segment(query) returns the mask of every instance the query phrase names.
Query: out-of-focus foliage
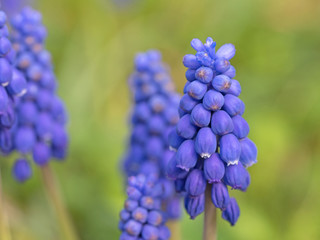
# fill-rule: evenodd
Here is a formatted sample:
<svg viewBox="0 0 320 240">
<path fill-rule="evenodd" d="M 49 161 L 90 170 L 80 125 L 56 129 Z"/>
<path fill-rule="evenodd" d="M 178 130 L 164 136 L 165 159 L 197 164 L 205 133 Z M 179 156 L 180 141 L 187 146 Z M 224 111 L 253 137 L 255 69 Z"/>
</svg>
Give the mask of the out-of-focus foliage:
<svg viewBox="0 0 320 240">
<path fill-rule="evenodd" d="M 53 164 L 69 209 L 81 238 L 87 240 L 117 239 L 120 233 L 117 229 L 118 215 L 125 198 L 122 176 L 119 167 L 119 158 L 123 155 L 129 130 L 127 118 L 130 107 L 130 96 L 126 80 L 133 67 L 133 57 L 136 52 L 152 48 L 160 49 L 166 62 L 170 64 L 174 80 L 180 93 L 185 81 L 182 59 L 184 54 L 192 52 L 189 42 L 194 36 L 204 41 L 208 35 L 217 40 L 217 47 L 229 41 L 236 46 L 237 52 L 232 64 L 237 68 L 237 77 L 243 88 L 241 97 L 246 104 L 245 116 L 251 128 L 249 136 L 258 146 L 258 163 L 250 169 L 253 182 L 246 193 L 231 192 L 239 201 L 241 216 L 236 226 L 232 228 L 218 217 L 219 239 L 261 240 L 277 239 L 281 240 L 320 239 L 320 193 L 319 189 L 320 177 L 320 53 L 320 5 L 318 0 L 241 0 L 220 1 L 166 0 L 158 1 L 148 0 L 122 1 L 117 5 L 118 0 L 40 0 L 36 6 L 41 11 L 49 33 L 47 47 L 52 53 L 59 81 L 59 93 L 66 103 L 70 117 L 71 148 L 67 162 Z M 48 207 L 38 169 L 34 169 L 35 175 L 27 184 L 19 185 L 10 177 L 12 160 L 2 158 L 1 165 L 5 191 L 15 240 L 57 239 L 58 230 L 52 210 Z M 185 214 L 183 221 L 183 240 L 200 239 L 202 223 L 201 216 L 193 223 Z"/>
</svg>

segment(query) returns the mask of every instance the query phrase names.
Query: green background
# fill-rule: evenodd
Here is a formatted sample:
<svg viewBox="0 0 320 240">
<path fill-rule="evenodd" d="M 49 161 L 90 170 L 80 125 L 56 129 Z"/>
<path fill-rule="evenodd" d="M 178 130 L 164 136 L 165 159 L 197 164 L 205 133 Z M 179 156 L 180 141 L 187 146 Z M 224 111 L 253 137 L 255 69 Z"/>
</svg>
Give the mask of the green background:
<svg viewBox="0 0 320 240">
<path fill-rule="evenodd" d="M 127 116 L 130 110 L 130 99 L 127 78 L 133 68 L 134 53 L 152 48 L 162 50 L 164 61 L 170 65 L 177 90 L 181 93 L 185 81 L 182 59 L 185 54 L 194 52 L 190 46 L 191 39 L 197 37 L 203 41 L 209 36 L 213 37 L 218 46 L 230 42 L 236 46 L 237 52 L 231 63 L 238 69 L 236 78 L 242 85 L 241 99 L 246 103 L 245 117 L 251 128 L 249 136 L 258 146 L 258 163 L 249 169 L 253 182 L 246 193 L 231 191 L 232 195 L 237 197 L 241 210 L 241 216 L 235 228 L 218 217 L 218 239 L 264 240 L 275 239 L 283 240 L 320 239 L 320 42 L 320 3 L 316 0 L 227 0 L 223 1 L 161 0 L 138 0 L 119 5 L 103 0 L 39 0 L 36 8 L 42 12 L 44 22 L 48 29 L 47 47 L 52 53 L 59 84 L 59 94 L 66 103 L 70 117 L 69 129 L 71 142 L 69 156 L 65 163 L 52 162 L 67 205 L 81 239 L 88 240 L 118 239 L 120 233 L 117 228 L 118 214 L 124 202 L 123 180 L 119 167 L 119 162 L 125 150 L 129 128 Z M 4 189 L 14 240 L 61 240 L 54 212 L 47 201 L 39 169 L 34 166 L 34 177 L 22 186 L 11 178 L 11 166 L 14 160 L 3 157 L 1 163 Z M 182 222 L 183 240 L 201 240 L 202 215 L 192 222 L 185 213 Z"/>
</svg>

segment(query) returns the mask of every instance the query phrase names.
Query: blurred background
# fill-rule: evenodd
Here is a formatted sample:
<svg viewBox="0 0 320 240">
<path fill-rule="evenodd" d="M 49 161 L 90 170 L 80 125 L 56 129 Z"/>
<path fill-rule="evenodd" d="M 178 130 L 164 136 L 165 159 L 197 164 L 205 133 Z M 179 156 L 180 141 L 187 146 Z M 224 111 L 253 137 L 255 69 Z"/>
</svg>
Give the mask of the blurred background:
<svg viewBox="0 0 320 240">
<path fill-rule="evenodd" d="M 66 103 L 70 117 L 69 130 L 71 142 L 69 156 L 65 163 L 52 162 L 52 166 L 61 186 L 61 190 L 78 232 L 82 240 L 118 239 L 120 233 L 117 228 L 119 212 L 122 208 L 125 196 L 119 162 L 126 147 L 126 140 L 129 133 L 128 116 L 130 109 L 130 96 L 127 84 L 128 75 L 132 72 L 134 54 L 154 47 L 162 51 L 164 61 L 170 65 L 177 90 L 181 93 L 185 81 L 182 59 L 185 54 L 194 53 L 189 42 L 196 37 L 203 41 L 209 36 L 213 37 L 218 47 L 225 43 L 233 43 L 238 51 L 231 62 L 237 69 L 236 79 L 241 83 L 243 91 L 240 96 L 246 105 L 245 117 L 251 128 L 249 136 L 258 146 L 258 163 L 249 169 L 253 182 L 246 193 L 231 192 L 239 201 L 242 215 L 234 228 L 218 217 L 218 239 L 260 240 L 279 239 L 283 240 L 320 239 L 320 66 L 320 2 L 316 0 L 235 0 L 221 1 L 163 0 L 159 1 L 147 0 L 33 0 L 36 9 L 40 10 L 49 33 L 47 47 L 52 53 L 59 84 L 59 94 Z M 2 170 L 5 199 L 8 206 L 14 240 L 59 240 L 59 230 L 53 209 L 48 205 L 39 169 L 33 166 L 34 177 L 22 186 L 11 178 L 12 159 L 2 158 L 0 165 Z M 182 224 L 183 240 L 200 239 L 202 228 L 202 215 L 192 222 L 184 213 Z"/>
</svg>

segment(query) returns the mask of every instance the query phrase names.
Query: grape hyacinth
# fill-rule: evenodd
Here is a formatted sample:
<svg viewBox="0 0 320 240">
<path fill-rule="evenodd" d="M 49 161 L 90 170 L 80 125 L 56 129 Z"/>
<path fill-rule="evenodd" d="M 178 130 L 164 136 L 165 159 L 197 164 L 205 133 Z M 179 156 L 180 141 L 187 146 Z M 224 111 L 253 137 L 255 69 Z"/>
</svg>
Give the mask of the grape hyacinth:
<svg viewBox="0 0 320 240">
<path fill-rule="evenodd" d="M 7 26 L 6 27 L 7 18 L 6 14 L 2 11 L 0 11 L 0 146 L 1 152 L 5 154 L 9 153 L 12 148 L 12 142 L 11 129 L 14 125 L 16 117 L 15 110 L 14 108 L 20 97 L 26 93 L 27 85 L 26 80 L 21 72 L 14 67 L 14 62 L 16 54 L 9 39 L 9 32 Z"/>
<path fill-rule="evenodd" d="M 20 159 L 15 162 L 13 169 L 13 175 L 18 181 L 22 182 L 28 179 L 31 175 L 31 167 L 28 160 L 31 154 L 34 162 L 41 167 L 47 165 L 51 158 L 64 159 L 68 145 L 68 136 L 65 127 L 67 120 L 65 109 L 63 103 L 56 94 L 56 81 L 51 60 L 51 56 L 44 46 L 47 33 L 45 28 L 42 23 L 42 17 L 40 13 L 26 6 L 18 15 L 14 16 L 11 22 L 13 31 L 11 35 L 13 46 L 17 53 L 15 64 L 18 69 L 22 72 L 27 81 L 27 92 L 16 105 L 15 111 L 18 116 L 12 132 L 13 136 L 13 150 L 18 151 L 21 155 Z"/>
<path fill-rule="evenodd" d="M 127 191 L 128 199 L 125 201 L 124 208 L 120 213 L 120 217 L 119 228 L 122 232 L 119 240 L 167 240 L 170 236 L 170 230 L 165 226 L 166 218 L 164 213 L 161 209 L 163 189 L 161 183 L 156 175 L 151 174 L 147 175 L 140 174 L 138 175 L 129 177 Z"/>
<path fill-rule="evenodd" d="M 161 60 L 161 54 L 155 50 L 147 51 L 149 52 L 137 54 L 135 60 L 135 67 L 136 71 L 130 77 L 129 82 L 133 95 L 135 103 L 131 119 L 132 131 L 127 153 L 124 160 L 124 169 L 128 177 L 140 174 L 148 174 L 152 173 L 158 176 L 164 190 L 162 197 L 163 201 L 163 206 L 169 219 L 176 219 L 180 217 L 180 208 L 179 197 L 174 190 L 174 183 L 165 177 L 166 166 L 173 154 L 169 149 L 168 140 L 168 134 L 174 127 L 179 119 L 178 106 L 180 97 L 175 93 L 173 83 L 170 77 L 167 66 Z"/>
<path fill-rule="evenodd" d="M 250 183 L 250 176 L 246 168 L 257 162 L 257 149 L 255 145 L 247 136 L 249 132 L 249 125 L 242 116 L 246 107 L 239 97 L 241 90 L 240 83 L 234 79 L 236 71 L 229 61 L 235 54 L 235 47 L 231 44 L 225 44 L 215 51 L 216 43 L 209 37 L 204 44 L 198 39 L 192 39 L 191 46 L 198 52 L 194 55 L 188 53 L 183 60 L 184 66 L 188 68 L 185 75 L 187 80 L 184 90 L 184 95 L 181 99 L 179 107 L 180 119 L 176 127 L 170 134 L 170 145 L 176 152 L 168 164 L 167 171 L 168 176 L 175 181 L 177 192 L 186 192 L 185 203 L 185 208 L 192 219 L 204 211 L 205 195 L 206 188 L 210 187 L 212 203 L 222 210 L 222 217 L 234 225 L 241 213 L 235 199 L 229 196 L 228 185 L 232 189 L 238 189 L 245 192 Z"/>
</svg>

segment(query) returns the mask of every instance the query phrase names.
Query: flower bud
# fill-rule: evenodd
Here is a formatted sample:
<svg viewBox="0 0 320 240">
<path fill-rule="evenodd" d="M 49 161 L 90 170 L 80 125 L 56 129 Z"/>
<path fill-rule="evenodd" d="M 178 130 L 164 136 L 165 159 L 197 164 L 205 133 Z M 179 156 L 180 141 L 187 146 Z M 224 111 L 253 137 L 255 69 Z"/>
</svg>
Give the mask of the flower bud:
<svg viewBox="0 0 320 240">
<path fill-rule="evenodd" d="M 134 200 L 127 199 L 125 202 L 124 208 L 128 211 L 131 212 L 137 208 L 138 206 L 138 202 Z"/>
<path fill-rule="evenodd" d="M 15 161 L 12 171 L 12 173 L 15 179 L 19 182 L 23 182 L 30 178 L 32 174 L 32 170 L 30 165 L 28 161 L 24 159 L 19 159 Z"/>
<path fill-rule="evenodd" d="M 206 84 L 211 82 L 214 76 L 214 73 L 212 69 L 207 67 L 201 67 L 197 69 L 195 73 L 195 78 L 201 82 Z"/>
<path fill-rule="evenodd" d="M 205 48 L 202 42 L 200 42 L 202 41 L 196 38 L 194 38 L 191 42 L 191 44 L 192 48 L 193 48 L 197 51 L 205 51 Z"/>
<path fill-rule="evenodd" d="M 214 134 L 219 135 L 221 136 L 232 132 L 234 128 L 233 123 L 231 118 L 225 111 L 221 110 L 214 112 L 211 119 L 211 128 Z"/>
<path fill-rule="evenodd" d="M 218 183 L 213 183 L 212 186 L 211 198 L 213 203 L 215 206 L 216 207 L 221 209 L 224 210 L 226 209 L 230 201 L 230 199 L 227 186 L 224 183 L 220 182 Z"/>
<path fill-rule="evenodd" d="M 226 94 L 225 97 L 225 101 L 224 105 L 222 109 L 226 111 L 231 117 L 238 115 L 242 115 L 244 113 L 245 107 L 244 102 L 243 104 L 242 100 L 235 96 L 231 94 Z"/>
<path fill-rule="evenodd" d="M 143 53 L 138 53 L 135 58 L 135 67 L 137 70 L 138 71 L 143 71 L 148 69 L 149 61 L 147 54 Z"/>
<path fill-rule="evenodd" d="M 239 82 L 237 80 L 233 79 L 231 81 L 231 85 L 228 91 L 226 92 L 229 94 L 231 94 L 235 96 L 239 96 L 241 92 L 241 86 Z"/>
<path fill-rule="evenodd" d="M 170 150 L 174 150 L 176 151 L 185 139 L 179 136 L 176 130 L 176 128 L 172 129 L 169 135 L 168 144 L 169 142 Z"/>
<path fill-rule="evenodd" d="M 133 236 L 138 236 L 140 233 L 142 228 L 142 224 L 138 222 L 133 220 L 129 220 L 125 225 L 124 228 L 127 233 Z"/>
<path fill-rule="evenodd" d="M 123 209 L 120 213 L 120 219 L 123 221 L 127 221 L 130 217 L 130 213 L 128 211 L 124 210 Z"/>
<path fill-rule="evenodd" d="M 200 102 L 191 97 L 187 94 L 185 94 L 181 99 L 180 104 L 180 108 L 189 113 L 190 113 L 195 106 Z"/>
<path fill-rule="evenodd" d="M 128 186 L 126 191 L 129 199 L 134 200 L 139 200 L 141 198 L 142 194 L 136 187 Z"/>
<path fill-rule="evenodd" d="M 21 153 L 27 153 L 32 150 L 36 140 L 36 137 L 32 128 L 28 127 L 22 127 L 18 129 L 14 137 L 14 144 L 16 149 Z"/>
<path fill-rule="evenodd" d="M 223 73 L 227 71 L 230 67 L 230 63 L 227 59 L 223 58 L 219 58 L 215 59 L 214 65 L 216 70 L 217 71 L 221 73 Z"/>
<path fill-rule="evenodd" d="M 183 61 L 183 65 L 188 68 L 192 69 L 196 69 L 200 67 L 201 66 L 196 57 L 197 56 L 195 56 L 191 54 L 188 54 L 184 56 Z"/>
<path fill-rule="evenodd" d="M 3 115 L 0 115 L 0 126 L 11 129 L 10 128 L 14 125 L 16 119 L 15 114 L 14 104 L 12 100 L 9 100 L 7 110 Z"/>
<path fill-rule="evenodd" d="M 186 79 L 190 82 L 194 81 L 195 79 L 195 74 L 196 70 L 190 69 L 188 69 L 185 74 Z"/>
<path fill-rule="evenodd" d="M 142 121 L 143 122 L 147 122 L 151 115 L 151 110 L 148 104 L 144 102 L 142 102 L 140 103 L 135 107 L 134 114 L 138 120 Z"/>
<path fill-rule="evenodd" d="M 200 194 L 202 195 L 196 197 L 188 196 L 185 197 L 185 203 L 184 201 L 186 211 L 187 211 L 190 216 L 191 219 L 193 219 L 204 211 L 205 203 L 205 198 L 204 194 Z"/>
<path fill-rule="evenodd" d="M 148 142 L 147 142 L 145 151 L 147 156 L 152 159 L 157 159 L 161 157 L 164 148 L 164 144 L 161 138 L 156 136 L 151 136 L 153 137 L 150 137 Z"/>
<path fill-rule="evenodd" d="M 198 156 L 197 155 L 196 150 L 195 152 L 194 141 L 192 140 L 185 140 L 180 146 L 178 150 L 176 155 L 177 167 L 182 169 L 186 171 L 189 171 L 189 169 L 194 167 L 196 165 Z"/>
<path fill-rule="evenodd" d="M 123 232 L 120 236 L 119 240 L 137 240 L 137 237 L 135 236 L 133 236 L 125 232 Z M 119 229 L 122 231 L 123 231 L 124 227 L 123 225 L 123 229 Z"/>
<path fill-rule="evenodd" d="M 38 111 L 35 104 L 31 101 L 26 101 L 22 103 L 21 103 L 18 108 L 18 122 L 24 125 L 31 125 L 35 123 L 37 118 L 38 112 Z"/>
<path fill-rule="evenodd" d="M 163 96 L 159 94 L 158 94 L 154 96 L 150 99 L 149 103 L 151 108 L 153 112 L 158 113 L 162 112 L 165 108 L 167 104 L 167 101 L 164 96 Z"/>
<path fill-rule="evenodd" d="M 220 92 L 213 90 L 209 90 L 204 96 L 203 101 L 203 105 L 206 109 L 214 111 L 221 109 L 224 103 L 224 97 Z"/>
<path fill-rule="evenodd" d="M 190 96 L 195 99 L 197 100 L 201 100 L 205 94 L 207 90 L 207 85 L 196 80 L 192 82 L 187 86 L 186 90 L 189 95 Z"/>
<path fill-rule="evenodd" d="M 161 224 L 163 220 L 163 216 L 162 215 L 159 211 L 155 210 L 149 212 L 147 222 L 148 220 L 148 224 L 155 226 L 157 226 Z"/>
<path fill-rule="evenodd" d="M 154 199 L 152 197 L 148 196 L 143 196 L 140 200 L 140 206 L 144 207 L 145 208 L 150 210 L 150 209 L 154 208 Z"/>
<path fill-rule="evenodd" d="M 41 112 L 38 116 L 36 123 L 36 129 L 37 135 L 40 139 L 44 140 L 48 140 L 51 139 L 52 135 L 52 130 L 53 122 L 49 113 L 45 112 Z"/>
<path fill-rule="evenodd" d="M 200 103 L 194 107 L 191 113 L 191 122 L 195 125 L 199 127 L 205 127 L 209 125 L 211 117 L 211 112 L 205 109 L 201 103 Z"/>
<path fill-rule="evenodd" d="M 215 151 L 217 146 L 217 142 L 215 134 L 214 134 L 210 128 L 206 127 L 204 128 L 202 128 L 199 130 L 195 140 L 195 148 L 196 152 L 200 155 L 201 158 L 209 158 Z"/>
<path fill-rule="evenodd" d="M 12 95 L 15 96 L 21 96 L 25 94 L 27 90 L 27 84 L 26 80 L 21 72 L 20 72 L 15 69 L 13 71 L 12 79 L 8 86 L 7 87 L 8 92 Z"/>
<path fill-rule="evenodd" d="M 231 165 L 230 165 L 226 167 L 225 180 L 226 184 L 230 186 L 234 189 L 239 189 L 242 191 L 246 191 L 246 190 L 250 183 L 250 176 L 248 172 L 243 166 L 241 163 L 237 163 L 239 164 Z"/>
<path fill-rule="evenodd" d="M 186 139 L 190 139 L 194 137 L 197 131 L 197 127 L 191 123 L 190 118 L 190 114 L 186 114 L 180 119 L 177 125 L 177 131 L 178 135 Z"/>
<path fill-rule="evenodd" d="M 159 237 L 159 232 L 158 228 L 150 225 L 144 225 L 143 229 L 142 230 L 142 236 L 144 240 L 157 240 Z"/>
<path fill-rule="evenodd" d="M 243 138 L 245 139 L 240 140 L 241 150 L 240 161 L 245 167 L 249 167 L 256 163 L 257 161 L 257 150 L 256 146 L 253 141 L 248 138 Z"/>
<path fill-rule="evenodd" d="M 38 93 L 37 100 L 37 105 L 40 111 L 46 111 L 50 109 L 51 109 L 52 100 L 53 98 L 53 94 L 49 91 L 44 89 L 40 89 Z"/>
<path fill-rule="evenodd" d="M 224 75 L 218 75 L 213 79 L 212 84 L 213 88 L 218 91 L 224 93 L 228 92 L 229 89 L 231 85 L 231 80 L 228 76 Z"/>
<path fill-rule="evenodd" d="M 166 173 L 168 178 L 173 180 L 178 179 L 182 179 L 186 177 L 188 173 L 188 172 L 178 167 L 177 166 L 177 154 L 175 154 L 171 159 L 169 162 L 167 166 Z"/>
<path fill-rule="evenodd" d="M 223 45 L 217 50 L 216 55 L 217 58 L 224 58 L 228 60 L 229 60 L 234 57 L 235 53 L 235 48 L 233 44 L 225 44 Z"/>
<path fill-rule="evenodd" d="M 0 84 L 3 86 L 7 86 L 10 82 L 12 78 L 13 73 L 13 69 L 11 65 L 8 60 L 4 58 L 0 58 Z"/>
<path fill-rule="evenodd" d="M 132 215 L 133 219 L 137 221 L 137 222 L 144 223 L 147 221 L 148 217 L 148 212 L 145 208 L 139 207 L 137 207 L 132 213 Z"/>
<path fill-rule="evenodd" d="M 213 67 L 214 61 L 208 54 L 209 53 L 203 52 L 198 52 L 196 53 L 196 57 L 198 61 L 198 62 L 207 67 Z"/>
<path fill-rule="evenodd" d="M 162 116 L 156 115 L 152 117 L 151 118 L 148 123 L 149 132 L 153 134 L 160 134 L 165 131 L 166 127 L 165 121 Z"/>
<path fill-rule="evenodd" d="M 242 139 L 240 138 L 245 138 L 249 133 L 250 129 L 248 124 L 244 118 L 239 115 L 237 115 L 232 118 L 234 129 L 233 128 L 233 133 L 237 138 Z"/>
<path fill-rule="evenodd" d="M 193 197 L 198 196 L 204 193 L 206 188 L 206 180 L 204 177 L 202 170 L 197 169 L 193 169 L 189 174 L 186 180 L 185 187 L 187 193 Z"/>
<path fill-rule="evenodd" d="M 209 54 L 209 55 L 211 58 L 215 58 L 215 52 L 216 42 L 214 41 L 213 40 L 211 37 L 209 37 L 206 39 L 206 43 L 204 45 L 205 49 Z"/>
<path fill-rule="evenodd" d="M 241 147 L 238 139 L 232 134 L 229 134 L 222 136 L 220 140 L 220 156 L 223 161 L 227 163 L 227 165 L 233 165 L 238 163 L 240 156 L 241 151 Z"/>
<path fill-rule="evenodd" d="M 234 226 L 238 219 L 240 215 L 240 210 L 238 205 L 235 199 L 236 198 L 231 198 L 229 203 L 226 209 L 222 213 L 222 218 L 226 220 L 233 226 Z"/>
<path fill-rule="evenodd" d="M 164 115 L 164 119 L 165 119 L 167 124 L 174 126 L 178 123 L 179 119 L 180 119 L 179 116 L 178 110 L 176 104 L 175 106 L 167 107 L 165 110 Z"/>
<path fill-rule="evenodd" d="M 236 70 L 231 64 L 230 67 L 226 72 L 222 73 L 232 79 L 233 78 L 236 76 Z"/>
<path fill-rule="evenodd" d="M 0 11 L 0 28 L 3 28 L 5 25 L 7 21 L 7 17 L 5 12 L 4 11 Z"/>
<path fill-rule="evenodd" d="M 214 153 L 212 156 L 204 161 L 204 165 L 203 172 L 204 170 L 204 175 L 208 182 L 211 183 L 220 182 L 223 177 L 225 173 L 225 167 L 221 159 L 220 158 L 218 153 Z"/>
<path fill-rule="evenodd" d="M 145 126 L 144 124 L 138 124 L 134 127 L 136 128 L 133 128 L 131 138 L 131 143 L 144 144 L 147 140 L 149 136 L 148 130 Z"/>
<path fill-rule="evenodd" d="M 33 149 L 33 156 L 34 162 L 40 166 L 45 166 L 50 160 L 51 153 L 50 149 L 47 144 L 46 144 L 42 142 L 37 142 L 39 143 L 36 143 Z"/>
</svg>

